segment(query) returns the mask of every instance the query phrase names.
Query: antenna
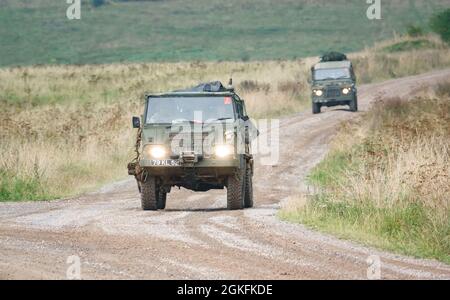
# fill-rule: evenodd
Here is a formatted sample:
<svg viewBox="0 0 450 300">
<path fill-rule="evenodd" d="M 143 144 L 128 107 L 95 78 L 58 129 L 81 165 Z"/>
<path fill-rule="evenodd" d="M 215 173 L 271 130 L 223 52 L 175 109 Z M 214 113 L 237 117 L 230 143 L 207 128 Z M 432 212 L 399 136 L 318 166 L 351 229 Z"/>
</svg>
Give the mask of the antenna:
<svg viewBox="0 0 450 300">
<path fill-rule="evenodd" d="M 228 85 L 226 89 L 232 92 L 234 92 L 233 81 L 232 77 L 231 76 L 228 82 Z"/>
</svg>

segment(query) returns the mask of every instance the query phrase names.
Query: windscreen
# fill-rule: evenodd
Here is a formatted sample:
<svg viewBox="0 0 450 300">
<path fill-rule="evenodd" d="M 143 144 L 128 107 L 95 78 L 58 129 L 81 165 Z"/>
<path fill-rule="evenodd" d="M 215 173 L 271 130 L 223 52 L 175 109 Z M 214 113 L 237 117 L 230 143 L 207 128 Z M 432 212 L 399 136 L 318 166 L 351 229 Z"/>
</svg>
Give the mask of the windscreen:
<svg viewBox="0 0 450 300">
<path fill-rule="evenodd" d="M 314 79 L 317 80 L 326 80 L 341 79 L 350 78 L 350 72 L 348 68 L 337 68 L 335 69 L 323 69 L 315 70 L 314 75 Z"/>
<path fill-rule="evenodd" d="M 155 123 L 194 122 L 203 122 L 234 120 L 234 111 L 231 97 L 222 96 L 220 97 L 150 97 L 148 101 L 146 123 L 150 124 Z"/>
</svg>

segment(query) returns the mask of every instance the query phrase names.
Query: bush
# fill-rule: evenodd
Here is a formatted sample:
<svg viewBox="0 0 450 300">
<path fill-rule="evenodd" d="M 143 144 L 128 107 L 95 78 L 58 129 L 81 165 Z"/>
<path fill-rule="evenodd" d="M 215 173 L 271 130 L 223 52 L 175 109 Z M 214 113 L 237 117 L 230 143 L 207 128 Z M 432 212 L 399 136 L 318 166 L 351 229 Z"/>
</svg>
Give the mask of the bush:
<svg viewBox="0 0 450 300">
<path fill-rule="evenodd" d="M 409 25 L 407 28 L 407 35 L 411 37 L 418 37 L 423 35 L 423 31 L 421 27 L 414 25 Z"/>
<path fill-rule="evenodd" d="M 94 7 L 98 7 L 103 5 L 107 2 L 104 0 L 92 0 L 92 4 Z"/>
<path fill-rule="evenodd" d="M 238 85 L 238 89 L 243 92 L 247 93 L 254 92 L 262 91 L 266 93 L 270 91 L 270 84 L 266 83 L 259 83 L 258 81 L 248 80 L 244 80 Z"/>
<path fill-rule="evenodd" d="M 448 9 L 447 9 L 442 12 L 435 14 L 431 19 L 430 23 L 431 29 L 441 37 L 444 42 L 450 43 L 450 8 Z"/>
</svg>

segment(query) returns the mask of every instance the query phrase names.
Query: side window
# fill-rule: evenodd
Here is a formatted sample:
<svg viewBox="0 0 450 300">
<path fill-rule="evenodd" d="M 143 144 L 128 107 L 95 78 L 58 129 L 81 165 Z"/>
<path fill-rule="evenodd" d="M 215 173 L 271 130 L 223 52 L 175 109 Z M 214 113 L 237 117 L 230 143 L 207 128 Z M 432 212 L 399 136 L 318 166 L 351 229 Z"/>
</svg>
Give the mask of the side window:
<svg viewBox="0 0 450 300">
<path fill-rule="evenodd" d="M 242 115 L 242 110 L 243 112 L 242 105 L 241 101 L 239 101 L 239 99 L 235 97 L 233 97 L 236 109 L 237 117 L 239 117 L 239 119 Z"/>
<path fill-rule="evenodd" d="M 240 117 L 244 116 L 243 106 L 241 101 L 237 101 L 236 104 L 238 115 Z"/>
<path fill-rule="evenodd" d="M 243 116 L 248 116 L 247 113 L 245 105 L 241 106 L 243 107 Z"/>
</svg>

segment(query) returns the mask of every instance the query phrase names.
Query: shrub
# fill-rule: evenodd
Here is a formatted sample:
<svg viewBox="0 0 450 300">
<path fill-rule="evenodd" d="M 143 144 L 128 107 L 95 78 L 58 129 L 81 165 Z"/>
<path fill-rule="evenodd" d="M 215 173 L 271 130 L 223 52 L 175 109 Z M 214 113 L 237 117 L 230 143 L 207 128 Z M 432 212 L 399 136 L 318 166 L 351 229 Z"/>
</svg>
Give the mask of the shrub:
<svg viewBox="0 0 450 300">
<path fill-rule="evenodd" d="M 104 0 L 92 0 L 92 4 L 94 7 L 98 7 L 103 5 L 107 2 Z"/>
<path fill-rule="evenodd" d="M 407 30 L 407 35 L 411 37 L 418 37 L 423 35 L 423 31 L 421 27 L 414 25 L 408 25 Z"/>
<path fill-rule="evenodd" d="M 434 15 L 431 19 L 430 23 L 431 29 L 441 37 L 444 42 L 450 43 L 450 8 Z"/>
<path fill-rule="evenodd" d="M 259 83 L 258 81 L 250 80 L 245 80 L 241 82 L 240 82 L 238 86 L 238 89 L 243 92 L 249 93 L 250 92 L 255 92 L 262 91 L 266 93 L 269 92 L 270 88 L 270 84 L 266 83 Z"/>
</svg>

